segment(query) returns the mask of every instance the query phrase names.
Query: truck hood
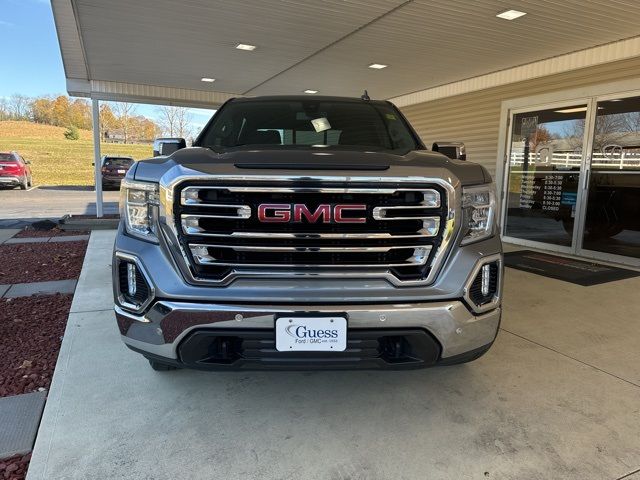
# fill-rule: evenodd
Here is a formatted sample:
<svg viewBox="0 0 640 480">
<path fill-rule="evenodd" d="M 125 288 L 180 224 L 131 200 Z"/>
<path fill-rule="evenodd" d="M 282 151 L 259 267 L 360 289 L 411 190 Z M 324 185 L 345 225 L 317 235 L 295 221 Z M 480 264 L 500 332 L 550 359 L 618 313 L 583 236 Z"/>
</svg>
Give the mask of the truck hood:
<svg viewBox="0 0 640 480">
<path fill-rule="evenodd" d="M 426 151 L 412 151 L 405 155 L 400 155 L 384 152 L 335 149 L 255 149 L 243 149 L 220 153 L 205 148 L 195 147 L 180 150 L 167 157 L 158 157 L 138 162 L 135 172 L 135 180 L 158 182 L 163 175 L 174 168 L 184 174 L 197 175 L 238 175 L 249 176 L 253 175 L 326 176 L 425 177 L 449 179 L 453 184 L 457 178 L 461 185 L 472 185 L 490 182 L 491 177 L 484 167 L 470 162 L 453 160 L 439 153 Z"/>
</svg>

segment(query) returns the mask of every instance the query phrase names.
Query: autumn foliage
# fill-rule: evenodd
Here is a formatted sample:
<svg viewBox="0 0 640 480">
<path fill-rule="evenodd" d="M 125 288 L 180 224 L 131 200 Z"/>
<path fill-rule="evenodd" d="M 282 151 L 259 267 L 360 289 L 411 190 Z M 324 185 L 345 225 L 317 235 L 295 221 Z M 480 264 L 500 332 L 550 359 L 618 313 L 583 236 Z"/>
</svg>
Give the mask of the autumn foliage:
<svg viewBox="0 0 640 480">
<path fill-rule="evenodd" d="M 47 96 L 34 98 L 18 95 L 13 95 L 6 99 L 0 99 L 0 120 L 28 121 L 40 124 L 69 128 L 74 127 L 80 130 L 90 130 L 92 126 L 91 104 L 86 100 L 78 98 L 74 99 L 63 95 L 52 97 Z M 146 117 L 136 114 L 135 105 L 128 103 L 102 103 L 100 110 L 101 136 L 102 140 L 123 143 L 133 143 L 150 142 L 160 134 L 160 128 L 154 121 Z"/>
</svg>

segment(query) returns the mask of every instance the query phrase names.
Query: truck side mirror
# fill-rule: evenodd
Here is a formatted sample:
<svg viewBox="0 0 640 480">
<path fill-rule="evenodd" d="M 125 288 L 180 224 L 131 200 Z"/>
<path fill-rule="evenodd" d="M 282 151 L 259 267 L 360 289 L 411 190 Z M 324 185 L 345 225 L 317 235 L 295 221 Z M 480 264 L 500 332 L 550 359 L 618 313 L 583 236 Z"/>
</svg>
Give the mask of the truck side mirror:
<svg viewBox="0 0 640 480">
<path fill-rule="evenodd" d="M 441 153 L 448 157 L 448 158 L 460 160 L 466 160 L 466 153 L 465 144 L 461 142 L 447 142 L 443 141 L 441 142 L 434 142 L 432 146 L 432 151 Z"/>
<path fill-rule="evenodd" d="M 176 151 L 180 149 L 186 148 L 186 140 L 183 138 L 158 138 L 154 141 L 153 148 L 153 155 L 154 157 L 162 155 L 165 156 L 170 155 Z"/>
</svg>

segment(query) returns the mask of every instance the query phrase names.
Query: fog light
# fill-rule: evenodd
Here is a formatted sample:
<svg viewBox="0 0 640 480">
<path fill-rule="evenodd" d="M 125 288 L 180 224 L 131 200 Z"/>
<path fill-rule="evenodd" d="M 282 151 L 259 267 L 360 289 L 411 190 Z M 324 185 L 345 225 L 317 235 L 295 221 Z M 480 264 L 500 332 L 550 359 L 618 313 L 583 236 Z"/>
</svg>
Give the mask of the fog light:
<svg viewBox="0 0 640 480">
<path fill-rule="evenodd" d="M 128 310 L 139 312 L 145 309 L 153 299 L 155 295 L 155 291 L 142 265 L 126 254 L 120 252 L 116 253 L 118 282 L 117 281 L 118 296 L 117 301 L 118 305 Z"/>
<path fill-rule="evenodd" d="M 128 294 L 132 297 L 134 297 L 137 291 L 136 278 L 136 269 L 135 264 L 131 263 L 127 263 L 127 272 Z"/>
<path fill-rule="evenodd" d="M 482 266 L 481 295 L 485 297 L 489 295 L 490 287 L 491 271 L 491 267 L 488 263 Z"/>
<path fill-rule="evenodd" d="M 499 290 L 501 270 L 500 265 L 500 260 L 486 262 L 479 268 L 471 281 L 465 288 L 465 297 L 469 304 L 477 311 L 479 309 L 490 308 L 498 302 L 499 298 Z"/>
</svg>

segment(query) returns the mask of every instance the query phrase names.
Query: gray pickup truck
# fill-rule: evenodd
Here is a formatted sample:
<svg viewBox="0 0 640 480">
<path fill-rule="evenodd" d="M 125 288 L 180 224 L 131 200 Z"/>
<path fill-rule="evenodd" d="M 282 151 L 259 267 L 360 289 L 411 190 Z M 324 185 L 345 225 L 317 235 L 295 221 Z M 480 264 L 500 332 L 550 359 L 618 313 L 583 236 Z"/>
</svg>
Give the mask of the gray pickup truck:
<svg viewBox="0 0 640 480">
<path fill-rule="evenodd" d="M 232 99 L 219 109 L 190 148 L 135 163 L 121 186 L 121 219 L 113 257 L 113 285 L 117 322 L 125 345 L 145 356 L 156 371 L 184 367 L 211 369 L 411 368 L 468 362 L 488 351 L 496 336 L 501 318 L 502 250 L 496 223 L 496 200 L 491 177 L 482 166 L 428 151 L 399 110 L 389 102 L 333 97 L 290 96 Z"/>
</svg>

